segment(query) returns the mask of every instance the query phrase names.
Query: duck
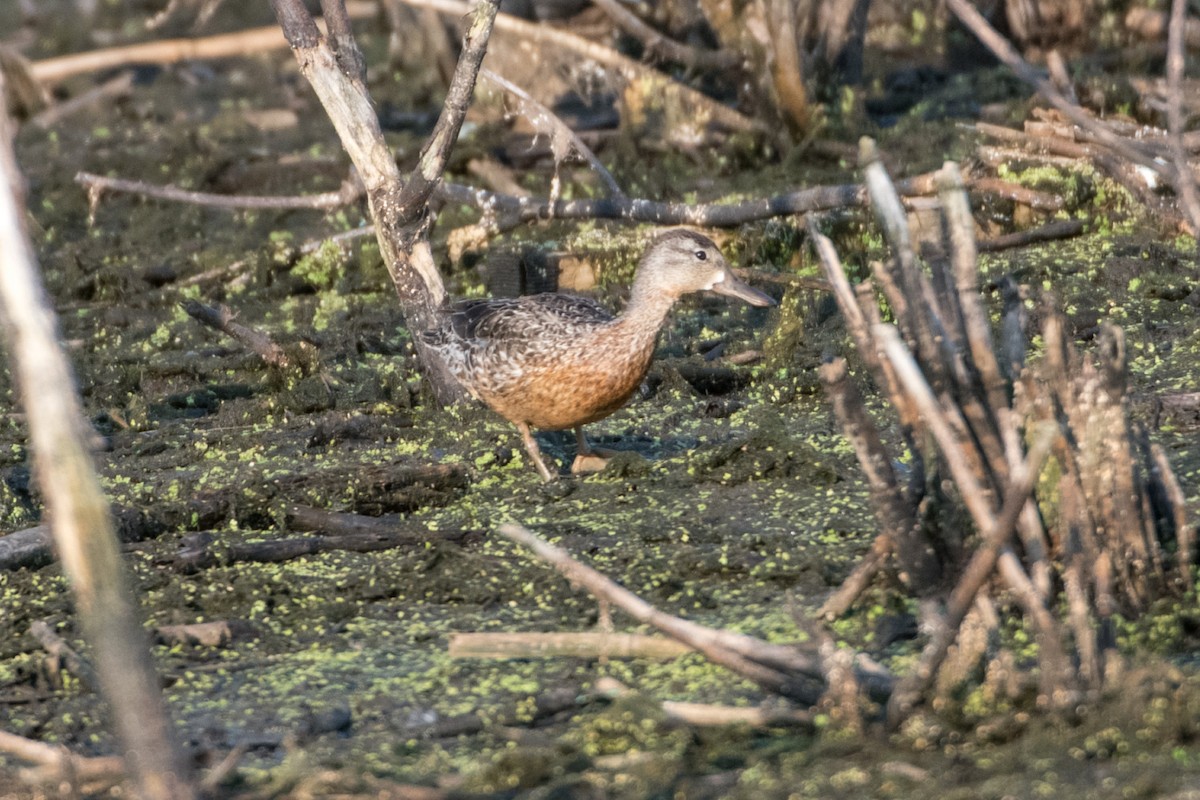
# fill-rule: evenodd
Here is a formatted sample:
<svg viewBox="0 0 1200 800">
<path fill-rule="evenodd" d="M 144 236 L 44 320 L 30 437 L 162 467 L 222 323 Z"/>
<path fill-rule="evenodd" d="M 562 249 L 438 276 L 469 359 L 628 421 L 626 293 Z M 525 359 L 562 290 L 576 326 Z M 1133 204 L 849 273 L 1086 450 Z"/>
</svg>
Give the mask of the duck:
<svg viewBox="0 0 1200 800">
<path fill-rule="evenodd" d="M 738 279 L 718 246 L 706 235 L 687 229 L 673 229 L 657 235 L 649 242 L 638 264 L 628 302 L 620 315 L 614 315 L 594 300 L 582 296 L 553 292 L 510 298 L 464 300 L 441 308 L 437 326 L 421 333 L 422 340 L 443 359 L 451 373 L 473 397 L 516 426 L 528 455 L 544 482 L 558 477 L 548 468 L 532 431 L 574 429 L 578 447 L 572 473 L 587 471 L 606 455 L 590 447 L 582 426 L 607 417 L 622 407 L 640 386 L 651 365 L 658 337 L 675 303 L 686 294 L 711 291 L 759 307 L 776 306 L 775 299 Z"/>
</svg>

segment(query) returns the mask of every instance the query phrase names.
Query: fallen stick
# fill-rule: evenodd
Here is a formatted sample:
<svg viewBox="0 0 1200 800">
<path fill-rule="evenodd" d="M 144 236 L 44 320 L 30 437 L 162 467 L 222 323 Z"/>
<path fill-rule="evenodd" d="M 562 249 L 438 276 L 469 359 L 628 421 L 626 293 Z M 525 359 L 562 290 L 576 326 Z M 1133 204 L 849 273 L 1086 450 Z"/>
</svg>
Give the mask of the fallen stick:
<svg viewBox="0 0 1200 800">
<path fill-rule="evenodd" d="M 48 654 L 57 659 L 68 673 L 74 676 L 91 692 L 99 692 L 99 680 L 92 666 L 82 657 L 63 639 L 55 633 L 47 622 L 38 619 L 30 627 L 30 633 Z"/>
<path fill-rule="evenodd" d="M 276 563 L 321 553 L 339 551 L 372 552 L 409 546 L 421 546 L 431 541 L 460 541 L 472 533 L 464 530 L 432 531 L 422 529 L 410 531 L 396 530 L 390 534 L 372 533 L 325 536 L 296 537 L 260 542 L 223 541 L 219 543 L 212 534 L 192 534 L 186 538 L 184 548 L 172 559 L 172 566 L 177 570 L 188 574 L 209 568 L 247 562 L 256 563 Z"/>
<path fill-rule="evenodd" d="M 283 369 L 287 369 L 292 366 L 293 360 L 281 346 L 276 343 L 266 334 L 235 321 L 235 314 L 226 305 L 208 306 L 190 299 L 183 301 L 180 305 L 192 318 L 233 338 L 261 357 L 268 365 Z"/>
<path fill-rule="evenodd" d="M 976 249 L 981 252 L 995 252 L 1050 241 L 1060 240 L 1081 235 L 1085 228 L 1084 220 L 1072 219 L 1070 220 L 1056 220 L 1041 226 L 1023 231 L 1015 232 L 976 242 Z"/>
<path fill-rule="evenodd" d="M 659 660 L 669 660 L 693 652 L 691 648 L 671 638 L 626 633 L 587 632 L 531 633 L 488 633 L 469 632 L 453 634 L 448 645 L 448 655 L 452 658 L 476 658 L 497 659 L 575 657 L 582 658 L 643 658 Z"/>
<path fill-rule="evenodd" d="M 551 110 L 531 96 L 526 91 L 494 72 L 485 68 L 480 70 L 480 75 L 500 88 L 516 97 L 522 108 L 522 112 L 539 133 L 546 133 L 552 140 L 551 148 L 555 157 L 555 182 L 558 175 L 558 162 L 567 155 L 566 151 L 560 154 L 560 146 L 557 142 L 560 138 L 570 143 L 570 147 L 583 157 L 605 184 L 609 195 L 616 198 L 626 197 L 609 170 L 601 162 L 589 146 L 564 122 Z M 552 197 L 556 197 L 558 192 L 552 192 Z"/>
</svg>

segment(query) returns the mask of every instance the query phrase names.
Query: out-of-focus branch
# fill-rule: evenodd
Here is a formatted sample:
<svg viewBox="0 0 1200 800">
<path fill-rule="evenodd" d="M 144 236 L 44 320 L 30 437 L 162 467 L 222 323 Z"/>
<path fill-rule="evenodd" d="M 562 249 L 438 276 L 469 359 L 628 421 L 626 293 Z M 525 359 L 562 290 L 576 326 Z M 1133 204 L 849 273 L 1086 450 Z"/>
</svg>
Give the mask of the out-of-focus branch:
<svg viewBox="0 0 1200 800">
<path fill-rule="evenodd" d="M 138 794 L 147 800 L 191 800 L 195 795 L 189 770 L 167 715 L 143 630 L 140 624 L 121 560 L 111 512 L 101 489 L 86 442 L 84 420 L 68 362 L 58 343 L 57 323 L 38 276 L 31 246 L 23 226 L 24 213 L 20 196 L 23 184 L 11 145 L 11 127 L 7 115 L 0 110 L 0 264 L 0 319 L 28 423 L 33 455 L 57 548 L 70 581 L 84 634 L 91 645 L 103 692 L 109 704 Z"/>
</svg>

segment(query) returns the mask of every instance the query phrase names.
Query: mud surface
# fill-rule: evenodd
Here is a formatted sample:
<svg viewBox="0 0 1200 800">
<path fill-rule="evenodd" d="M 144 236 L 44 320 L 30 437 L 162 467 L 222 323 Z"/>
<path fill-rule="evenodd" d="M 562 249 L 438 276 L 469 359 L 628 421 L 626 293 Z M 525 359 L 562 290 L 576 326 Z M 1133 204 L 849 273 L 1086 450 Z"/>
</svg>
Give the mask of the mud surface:
<svg viewBox="0 0 1200 800">
<path fill-rule="evenodd" d="M 627 408 L 589 428 L 593 443 L 623 452 L 602 473 L 541 484 L 511 426 L 483 408 L 436 409 L 427 399 L 378 249 L 366 239 L 298 258 L 292 248 L 363 224 L 363 207 L 321 212 L 232 211 L 107 194 L 93 210 L 72 177 L 81 170 L 228 194 L 296 194 L 336 190 L 348 167 L 335 135 L 286 52 L 235 61 L 141 70 L 131 95 L 42 130 L 26 126 L 16 144 L 28 182 L 29 225 L 96 436 L 96 461 L 121 523 L 134 582 L 149 626 L 236 620 L 238 635 L 224 646 L 155 645 L 168 699 L 184 740 L 208 766 L 241 742 L 250 745 L 232 790 L 267 796 L 386 795 L 393 782 L 542 797 L 1150 797 L 1170 795 L 1200 782 L 1200 688 L 1191 666 L 1198 622 L 1193 608 L 1166 608 L 1125 630 L 1129 690 L 1079 709 L 1073 721 L 1050 723 L 1027 700 L 975 695 L 959 708 L 919 717 L 896 737 L 851 735 L 818 717 L 818 729 L 689 728 L 669 720 L 657 704 L 666 699 L 756 706 L 764 694 L 694 655 L 673 661 L 559 659 L 451 660 L 446 647 L 455 631 L 588 631 L 602 620 L 596 602 L 494 533 L 500 522 L 521 522 L 669 613 L 782 642 L 807 638 L 807 618 L 870 542 L 874 528 L 861 475 L 822 398 L 814 370 L 822 356 L 850 350 L 828 298 L 769 276 L 816 275 L 797 220 L 776 220 L 724 233 L 723 247 L 783 304 L 769 313 L 704 296 L 681 304 L 661 338 L 657 363 L 643 391 Z M 1084 348 L 1103 319 L 1123 325 L 1128 337 L 1135 415 L 1154 426 L 1194 507 L 1200 487 L 1196 420 L 1158 404 L 1158 395 L 1194 391 L 1200 368 L 1200 277 L 1192 239 L 1175 240 L 1090 170 L 1019 174 L 1017 178 L 1071 197 L 1069 213 L 1090 223 L 1081 239 L 985 257 L 986 279 L 1012 272 L 1033 298 L 1052 291 Z M 44 619 L 83 651 L 59 567 L 52 565 L 0 574 L 0 728 L 93 756 L 115 750 L 96 694 L 51 670 L 28 627 Z M 601 155 L 630 194 L 686 200 L 738 197 L 856 179 L 851 166 L 800 154 L 780 162 L 760 153 L 718 149 L 670 153 L 619 136 Z M 603 301 L 619 309 L 632 262 L 648 231 L 610 224 L 546 224 L 509 236 L 580 258 Z M 280 561 L 246 561 L 238 547 L 314 536 L 297 523 L 297 506 L 380 517 L 408 539 L 387 550 L 322 552 Z M 41 509 L 10 378 L 0 371 L 0 531 L 38 525 Z M 902 670 L 919 649 L 910 635 L 891 635 L 916 611 L 883 584 L 833 629 L 839 638 Z M 913 121 L 875 133 L 901 173 L 912 174 L 971 153 L 973 141 L 951 120 Z M 182 300 L 222 301 L 300 357 L 299 369 L 273 370 L 231 340 L 198 325 L 179 307 Z M 434 231 L 436 253 L 454 295 L 483 294 L 488 252 L 451 263 L 445 240 L 469 216 L 447 208 Z M 861 275 L 882 251 L 872 226 L 855 210 L 838 226 L 840 250 Z M 493 151 L 504 122 L 486 105 L 465 135 L 451 173 L 464 182 L 467 157 Z M 427 111 L 391 76 L 375 74 L 371 89 L 381 106 Z M 564 469 L 575 453 L 571 435 L 540 434 L 545 453 Z M 616 677 L 637 693 L 613 702 L 589 695 L 597 677 Z M 544 194 L 553 168 L 546 159 L 522 167 L 519 179 Z M 408 164 L 421 138 L 402 131 L 388 137 Z M 385 34 L 369 25 L 362 36 L 369 58 L 381 56 Z M 0 758 L 0 795 L 27 793 Z M 980 212 L 1011 229 L 1012 204 Z"/>
</svg>

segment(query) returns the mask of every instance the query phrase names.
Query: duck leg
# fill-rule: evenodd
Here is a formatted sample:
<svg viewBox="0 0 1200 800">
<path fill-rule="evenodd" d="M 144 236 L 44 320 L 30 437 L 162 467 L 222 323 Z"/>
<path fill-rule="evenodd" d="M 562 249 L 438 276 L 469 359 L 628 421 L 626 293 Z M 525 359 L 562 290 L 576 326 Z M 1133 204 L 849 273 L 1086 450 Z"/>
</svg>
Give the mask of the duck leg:
<svg viewBox="0 0 1200 800">
<path fill-rule="evenodd" d="M 534 465 L 544 481 L 549 483 L 557 478 L 545 465 L 540 449 L 527 423 L 517 421 L 516 425 L 521 435 L 524 446 L 532 460 Z"/>
<path fill-rule="evenodd" d="M 587 441 L 582 426 L 576 426 L 575 430 L 577 442 L 577 455 L 571 467 L 572 474 L 578 474 L 602 471 L 609 460 L 619 452 L 602 448 L 592 448 Z"/>
</svg>

